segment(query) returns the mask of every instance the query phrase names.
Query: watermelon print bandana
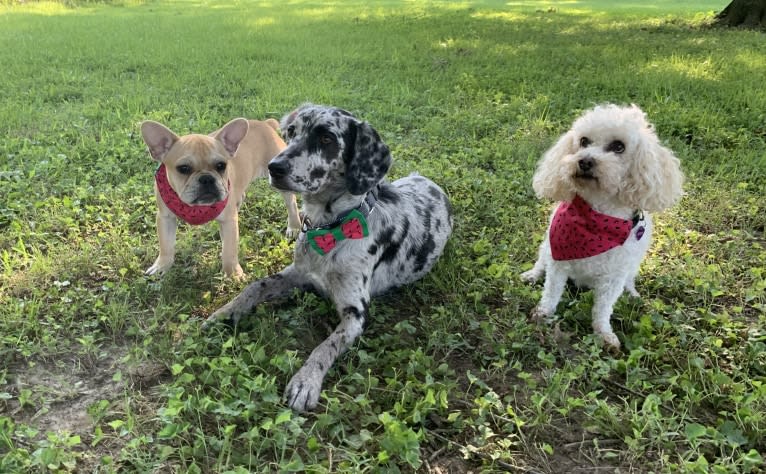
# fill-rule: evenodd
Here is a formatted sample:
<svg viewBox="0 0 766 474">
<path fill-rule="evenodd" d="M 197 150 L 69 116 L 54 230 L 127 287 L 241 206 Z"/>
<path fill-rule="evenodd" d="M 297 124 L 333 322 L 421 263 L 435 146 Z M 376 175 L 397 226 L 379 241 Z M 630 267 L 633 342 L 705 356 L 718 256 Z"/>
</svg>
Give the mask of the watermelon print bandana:
<svg viewBox="0 0 766 474">
<path fill-rule="evenodd" d="M 167 207 L 179 218 L 192 225 L 200 225 L 209 222 L 218 217 L 226 206 L 228 201 L 228 196 L 223 200 L 210 205 L 190 205 L 182 201 L 170 184 L 168 180 L 165 165 L 161 164 L 158 168 L 155 174 L 155 181 L 161 198 Z"/>
<path fill-rule="evenodd" d="M 310 230 L 306 232 L 307 239 L 311 247 L 321 255 L 325 255 L 335 248 L 337 242 L 347 239 L 361 239 L 369 235 L 366 218 L 358 209 L 354 209 L 344 218 L 338 226 L 327 229 L 320 229 Z"/>
<path fill-rule="evenodd" d="M 549 234 L 549 241 L 553 259 L 559 261 L 581 259 L 595 256 L 624 244 L 629 237 L 632 231 L 644 218 L 638 211 L 632 220 L 617 218 L 600 213 L 592 209 L 588 203 L 579 196 L 575 196 L 572 202 L 562 202 L 557 209 L 551 223 Z M 646 229 L 641 224 L 636 231 L 636 239 L 640 241 Z"/>
</svg>

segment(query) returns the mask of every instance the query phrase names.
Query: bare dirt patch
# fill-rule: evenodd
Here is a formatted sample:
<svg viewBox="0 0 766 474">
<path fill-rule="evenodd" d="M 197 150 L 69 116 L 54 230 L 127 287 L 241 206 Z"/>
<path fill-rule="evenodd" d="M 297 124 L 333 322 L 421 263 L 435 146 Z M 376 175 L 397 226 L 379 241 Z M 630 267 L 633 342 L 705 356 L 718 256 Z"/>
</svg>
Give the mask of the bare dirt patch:
<svg viewBox="0 0 766 474">
<path fill-rule="evenodd" d="M 36 440 L 18 440 L 24 444 L 44 439 L 48 433 L 79 435 L 82 441 L 81 446 L 89 446 L 93 439 L 96 421 L 88 409 L 104 400 L 108 411 L 118 406 L 127 390 L 145 390 L 159 383 L 167 372 L 164 366 L 151 363 L 131 363 L 125 362 L 129 349 L 121 345 L 100 349 L 98 356 L 91 357 L 73 354 L 58 357 L 54 360 L 29 360 L 17 363 L 8 368 L 7 383 L 0 391 L 8 392 L 12 397 L 1 408 L 19 425 L 25 425 L 37 431 Z M 121 448 L 111 441 L 108 451 L 115 452 Z M 104 450 L 98 447 L 93 449 L 99 454 Z"/>
</svg>

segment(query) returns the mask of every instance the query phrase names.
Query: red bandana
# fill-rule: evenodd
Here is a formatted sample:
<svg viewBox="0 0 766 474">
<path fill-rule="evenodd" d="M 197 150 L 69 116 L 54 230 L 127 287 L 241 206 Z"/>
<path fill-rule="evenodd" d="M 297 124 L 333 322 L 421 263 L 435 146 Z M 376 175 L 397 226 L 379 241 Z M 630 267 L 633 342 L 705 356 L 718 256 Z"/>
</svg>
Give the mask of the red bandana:
<svg viewBox="0 0 766 474">
<path fill-rule="evenodd" d="M 580 196 L 576 196 L 571 203 L 563 202 L 558 207 L 552 220 L 549 232 L 549 240 L 553 259 L 558 261 L 580 259 L 598 255 L 623 244 L 629 237 L 634 224 L 631 220 L 617 218 L 596 212 Z M 639 241 L 644 233 L 644 227 L 640 226 L 636 232 L 636 237 Z"/>
<path fill-rule="evenodd" d="M 176 216 L 189 224 L 196 225 L 204 224 L 218 217 L 226 206 L 228 201 L 228 197 L 223 200 L 210 205 L 190 205 L 182 201 L 170 184 L 168 180 L 165 165 L 161 163 L 155 175 L 155 179 L 160 196 L 165 204 Z"/>
</svg>

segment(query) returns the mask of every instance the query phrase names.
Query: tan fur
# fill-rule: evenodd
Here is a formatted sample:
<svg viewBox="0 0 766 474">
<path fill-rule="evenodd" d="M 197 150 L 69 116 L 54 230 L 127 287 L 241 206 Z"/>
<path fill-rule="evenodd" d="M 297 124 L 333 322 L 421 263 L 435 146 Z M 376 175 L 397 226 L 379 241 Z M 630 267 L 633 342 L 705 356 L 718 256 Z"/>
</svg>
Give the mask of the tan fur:
<svg viewBox="0 0 766 474">
<path fill-rule="evenodd" d="M 211 204 L 228 196 L 228 203 L 216 220 L 220 223 L 223 271 L 227 276 L 239 278 L 244 275 L 238 260 L 238 210 L 244 198 L 247 188 L 254 178 L 266 176 L 268 162 L 284 148 L 285 144 L 277 133 L 278 123 L 272 119 L 261 121 L 238 118 L 231 121 L 220 129 L 208 135 L 194 134 L 179 136 L 158 122 L 146 121 L 141 124 L 142 136 L 149 149 L 152 158 L 165 164 L 170 185 L 186 204 Z M 158 206 L 157 225 L 160 248 L 159 255 L 153 265 L 146 270 L 147 274 L 163 273 L 171 267 L 174 261 L 177 218 L 167 207 L 160 197 L 155 183 L 155 194 Z M 288 237 L 295 237 L 301 228 L 295 196 L 289 193 L 282 193 L 288 212 Z M 215 185 L 220 194 L 220 199 L 212 199 L 200 193 L 200 177 L 204 175 L 215 178 Z M 177 168 L 183 164 L 192 168 L 189 174 L 180 173 Z M 215 166 L 222 161 L 226 162 L 225 172 L 219 173 Z"/>
</svg>

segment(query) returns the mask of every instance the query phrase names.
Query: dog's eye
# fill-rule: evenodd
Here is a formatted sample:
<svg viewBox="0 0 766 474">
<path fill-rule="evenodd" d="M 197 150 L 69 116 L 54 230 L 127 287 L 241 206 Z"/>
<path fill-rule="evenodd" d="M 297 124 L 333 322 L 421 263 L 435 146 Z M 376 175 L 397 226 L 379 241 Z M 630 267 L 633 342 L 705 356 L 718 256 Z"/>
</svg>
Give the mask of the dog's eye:
<svg viewBox="0 0 766 474">
<path fill-rule="evenodd" d="M 333 142 L 333 138 L 329 135 L 322 135 L 320 138 L 320 143 L 323 145 L 328 145 L 332 143 Z"/>
<path fill-rule="evenodd" d="M 216 169 L 219 173 L 225 171 L 225 170 L 227 166 L 226 162 L 220 162 L 216 163 Z"/>
<path fill-rule="evenodd" d="M 286 133 L 286 137 L 289 139 L 293 137 L 295 133 L 295 126 L 293 125 L 291 125 L 287 128 Z"/>
<path fill-rule="evenodd" d="M 581 148 L 585 148 L 589 146 L 592 143 L 590 139 L 586 137 L 582 137 L 579 143 Z"/>
<path fill-rule="evenodd" d="M 187 165 L 181 165 L 177 167 L 177 170 L 180 174 L 187 175 L 191 174 L 192 170 L 191 166 Z"/>
<path fill-rule="evenodd" d="M 620 154 L 624 152 L 625 150 L 625 146 L 623 142 L 616 140 L 612 142 L 607 146 L 606 151 L 616 153 L 616 154 Z"/>
</svg>

